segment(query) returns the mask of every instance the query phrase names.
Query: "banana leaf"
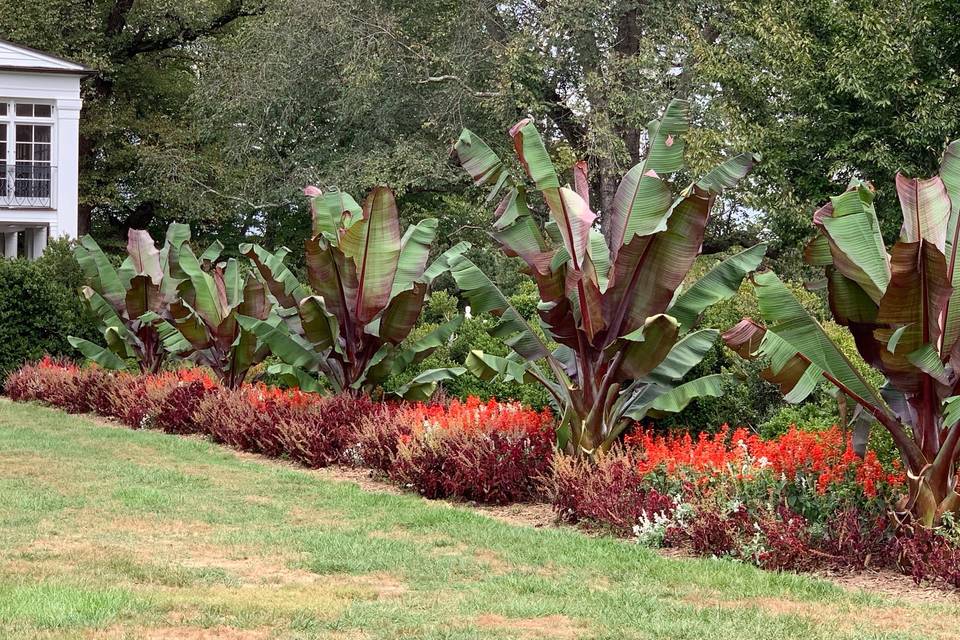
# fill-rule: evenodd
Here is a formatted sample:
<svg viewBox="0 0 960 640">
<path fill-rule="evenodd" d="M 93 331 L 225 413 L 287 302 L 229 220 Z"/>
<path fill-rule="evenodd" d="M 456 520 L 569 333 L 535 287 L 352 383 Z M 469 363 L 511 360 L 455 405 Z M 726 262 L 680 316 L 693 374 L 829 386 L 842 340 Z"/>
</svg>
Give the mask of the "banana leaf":
<svg viewBox="0 0 960 640">
<path fill-rule="evenodd" d="M 86 358 L 107 369 L 114 370 L 124 370 L 126 366 L 126 362 L 111 351 L 84 339 L 72 336 L 68 336 L 68 341 L 71 345 L 83 354 Z"/>
</svg>

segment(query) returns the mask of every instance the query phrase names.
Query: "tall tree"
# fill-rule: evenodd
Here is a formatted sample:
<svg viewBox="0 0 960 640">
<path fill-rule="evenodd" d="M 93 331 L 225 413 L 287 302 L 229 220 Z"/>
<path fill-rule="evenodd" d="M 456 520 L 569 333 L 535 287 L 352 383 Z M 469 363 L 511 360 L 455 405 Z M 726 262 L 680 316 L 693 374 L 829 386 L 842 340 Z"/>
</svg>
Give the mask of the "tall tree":
<svg viewBox="0 0 960 640">
<path fill-rule="evenodd" d="M 144 228 L 156 219 L 173 213 L 182 220 L 189 209 L 195 218 L 209 219 L 214 212 L 202 202 L 185 207 L 186 196 L 177 181 L 190 182 L 212 162 L 204 162 L 205 146 L 194 134 L 193 120 L 187 106 L 196 84 L 196 71 L 205 39 L 223 34 L 242 18 L 263 12 L 263 0 L 38 0 L 34 2 L 7 2 L 0 4 L 0 37 L 83 62 L 97 70 L 97 74 L 83 83 L 84 112 L 81 123 L 80 233 L 86 233 L 94 223 L 122 238 L 129 227 Z"/>
<path fill-rule="evenodd" d="M 313 183 L 357 191 L 382 181 L 394 186 L 405 205 L 412 198 L 436 207 L 438 198 L 462 194 L 467 186 L 448 161 L 449 146 L 464 125 L 486 138 L 501 152 L 511 145 L 504 128 L 521 117 L 532 116 L 546 136 L 558 167 L 567 169 L 576 157 L 587 156 L 599 201 L 593 204 L 602 219 L 612 204 L 618 178 L 643 154 L 645 125 L 674 97 L 695 93 L 696 76 L 690 55 L 691 37 L 709 31 L 711 10 L 692 2 L 664 4 L 631 0 L 554 0 L 545 3 L 526 0 L 428 0 L 411 4 L 377 0 L 314 1 L 281 0 L 262 17 L 219 43 L 218 52 L 203 69 L 197 103 L 213 136 L 223 137 L 230 161 L 245 167 L 243 183 L 224 184 L 221 190 L 249 202 L 274 203 L 274 207 L 249 207 L 245 219 L 248 228 L 282 240 L 293 212 L 304 225 L 304 212 L 288 207 L 297 185 Z M 693 172 L 713 165 L 724 141 L 711 134 L 690 155 Z"/>
<path fill-rule="evenodd" d="M 706 96 L 712 116 L 724 122 L 730 138 L 763 152 L 764 160 L 758 168 L 753 206 L 764 211 L 774 244 L 770 252 L 779 256 L 781 273 L 789 262 L 798 267 L 804 239 L 814 232 L 808 217 L 813 208 L 845 188 L 851 178 L 870 178 L 877 188 L 877 212 L 888 242 L 892 241 L 900 226 L 899 204 L 892 189 L 894 174 L 931 175 L 935 170 L 947 139 L 960 135 L 960 29 L 956 20 L 958 2 L 927 0 L 814 0 L 800 3 L 783 0 L 733 0 L 714 19 L 717 37 L 697 40 L 694 49 L 704 87 L 714 87 Z"/>
</svg>

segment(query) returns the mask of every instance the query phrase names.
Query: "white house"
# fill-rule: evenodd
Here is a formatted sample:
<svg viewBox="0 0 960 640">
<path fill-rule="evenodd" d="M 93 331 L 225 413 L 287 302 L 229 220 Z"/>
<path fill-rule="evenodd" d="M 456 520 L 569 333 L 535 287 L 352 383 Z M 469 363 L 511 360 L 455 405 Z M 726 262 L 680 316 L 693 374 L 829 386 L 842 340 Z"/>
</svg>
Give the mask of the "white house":
<svg viewBox="0 0 960 640">
<path fill-rule="evenodd" d="M 2 256 L 36 258 L 45 250 L 48 237 L 76 237 L 78 213 L 78 174 L 80 98 L 80 79 L 92 71 L 84 65 L 0 39 L 0 232 L 3 236 Z"/>
</svg>

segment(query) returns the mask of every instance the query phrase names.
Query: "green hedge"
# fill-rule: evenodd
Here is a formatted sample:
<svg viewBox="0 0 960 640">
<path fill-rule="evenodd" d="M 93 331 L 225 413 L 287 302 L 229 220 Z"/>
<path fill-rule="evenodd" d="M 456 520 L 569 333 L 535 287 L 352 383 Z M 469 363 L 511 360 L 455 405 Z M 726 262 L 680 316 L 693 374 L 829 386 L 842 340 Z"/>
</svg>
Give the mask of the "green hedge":
<svg viewBox="0 0 960 640">
<path fill-rule="evenodd" d="M 79 335 L 95 341 L 98 337 L 95 326 L 81 302 L 77 292 L 82 283 L 82 275 L 70 252 L 70 244 L 64 241 L 53 241 L 42 258 L 36 261 L 0 259 L 0 380 L 5 379 L 8 373 L 27 361 L 38 359 L 47 353 L 58 356 L 79 356 L 67 342 L 67 335 Z"/>
</svg>

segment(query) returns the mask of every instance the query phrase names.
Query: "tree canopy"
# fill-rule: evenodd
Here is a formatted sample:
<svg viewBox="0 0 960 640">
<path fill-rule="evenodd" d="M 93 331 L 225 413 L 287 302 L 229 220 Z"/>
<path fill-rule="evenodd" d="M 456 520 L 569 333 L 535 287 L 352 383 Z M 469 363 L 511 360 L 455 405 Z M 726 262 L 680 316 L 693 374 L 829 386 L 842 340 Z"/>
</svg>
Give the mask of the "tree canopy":
<svg viewBox="0 0 960 640">
<path fill-rule="evenodd" d="M 708 253 L 764 238 L 786 271 L 800 269 L 799 249 L 810 232 L 809 211 L 856 176 L 879 184 L 877 208 L 888 237 L 895 232 L 897 201 L 885 190 L 896 170 L 918 175 L 932 173 L 947 139 L 960 129 L 957 69 L 960 31 L 952 17 L 958 3 L 909 0 L 866 2 L 747 0 L 719 3 L 580 0 L 428 0 L 412 3 L 372 0 L 93 0 L 45 0 L 0 6 L 0 37 L 76 59 L 99 70 L 84 86 L 85 109 L 82 121 L 81 223 L 92 222 L 100 238 L 122 238 L 130 226 L 160 229 L 173 219 L 192 222 L 199 236 L 217 236 L 229 247 L 248 237 L 279 246 L 301 236 L 310 222 L 301 188 L 309 183 L 360 193 L 381 182 L 394 187 L 409 223 L 431 215 L 440 218 L 440 237 L 459 236 L 482 248 L 487 224 L 480 197 L 449 161 L 449 148 L 465 125 L 503 152 L 511 146 L 506 128 L 523 117 L 532 117 L 544 135 L 558 169 L 568 168 L 576 157 L 586 157 L 601 225 L 611 206 L 616 181 L 645 151 L 644 127 L 675 96 L 691 100 L 697 143 L 686 150 L 692 174 L 712 165 L 725 151 L 752 150 L 764 155 L 756 173 L 719 207 L 705 243 Z"/>
</svg>

